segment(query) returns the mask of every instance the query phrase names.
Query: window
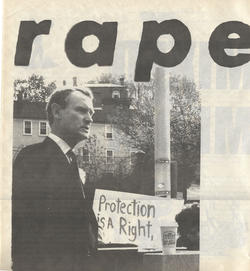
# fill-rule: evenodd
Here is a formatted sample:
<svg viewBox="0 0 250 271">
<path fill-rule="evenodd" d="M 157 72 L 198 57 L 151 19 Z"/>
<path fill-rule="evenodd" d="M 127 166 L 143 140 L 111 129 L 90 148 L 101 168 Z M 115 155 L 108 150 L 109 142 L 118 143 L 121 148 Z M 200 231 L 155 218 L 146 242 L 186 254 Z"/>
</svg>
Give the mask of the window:
<svg viewBox="0 0 250 271">
<path fill-rule="evenodd" d="M 90 157 L 89 150 L 84 147 L 82 149 L 82 161 L 85 163 L 89 163 L 90 159 Z"/>
<path fill-rule="evenodd" d="M 23 123 L 23 134 L 26 135 L 32 135 L 32 121 L 28 120 L 24 120 Z"/>
<path fill-rule="evenodd" d="M 115 99 L 119 99 L 120 97 L 120 91 L 116 90 L 115 89 L 112 93 L 112 98 Z"/>
<path fill-rule="evenodd" d="M 112 179 L 114 176 L 114 171 L 107 170 L 103 175 L 103 178 L 111 180 L 109 179 Z"/>
<path fill-rule="evenodd" d="M 113 139 L 113 130 L 111 125 L 105 125 L 105 138 L 111 140 Z"/>
<path fill-rule="evenodd" d="M 107 164 L 112 164 L 114 161 L 114 155 L 113 150 L 107 150 L 106 153 L 106 160 Z"/>
<path fill-rule="evenodd" d="M 136 161 L 136 152 L 135 151 L 131 151 L 130 154 L 130 164 L 132 164 L 133 165 Z"/>
<path fill-rule="evenodd" d="M 47 127 L 48 129 L 47 122 L 43 121 L 40 121 L 39 124 L 39 135 L 41 136 L 45 136 L 48 134 L 48 130 Z"/>
</svg>

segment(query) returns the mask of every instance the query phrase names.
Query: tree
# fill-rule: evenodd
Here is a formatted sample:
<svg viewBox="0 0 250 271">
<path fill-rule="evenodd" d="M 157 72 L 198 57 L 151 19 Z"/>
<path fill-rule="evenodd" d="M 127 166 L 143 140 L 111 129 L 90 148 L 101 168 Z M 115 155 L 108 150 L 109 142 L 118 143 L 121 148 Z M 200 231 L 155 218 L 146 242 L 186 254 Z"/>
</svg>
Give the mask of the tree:
<svg viewBox="0 0 250 271">
<path fill-rule="evenodd" d="M 186 199 L 186 189 L 193 183 L 199 183 L 200 155 L 200 102 L 199 93 L 193 81 L 185 77 L 175 75 L 171 75 L 169 80 L 170 86 L 171 109 L 170 116 L 171 148 L 171 160 L 177 162 L 178 191 L 183 191 Z M 144 83 L 124 82 L 127 88 L 131 99 L 131 104 L 130 108 L 122 105 L 119 106 L 110 114 L 109 121 L 128 136 L 120 137 L 124 139 L 124 144 L 128 144 L 138 150 L 140 150 L 144 153 L 137 161 L 134 170 L 127 180 L 137 187 L 134 192 L 139 192 L 145 194 L 154 194 L 154 116 L 155 112 L 154 103 L 154 95 L 157 90 L 154 78 L 148 83 Z M 103 74 L 96 82 L 117 83 L 119 79 L 113 78 L 111 74 Z M 137 185 L 133 179 L 136 179 Z"/>
<path fill-rule="evenodd" d="M 131 102 L 130 108 L 122 106 L 117 107 L 114 114 L 110 115 L 110 121 L 114 124 L 127 135 L 124 140 L 134 148 L 141 151 L 138 158 L 133 172 L 128 180 L 132 184 L 134 183 L 135 189 L 136 191 L 130 191 L 133 192 L 140 192 L 138 193 L 153 195 L 154 193 L 154 102 L 155 82 L 153 81 L 147 83 L 140 83 L 126 82 L 126 84 L 130 94 Z M 138 184 L 135 185 L 135 180 Z"/>
<path fill-rule="evenodd" d="M 25 79 L 16 79 L 14 82 L 14 97 L 17 98 L 21 97 L 32 102 L 46 102 L 50 94 L 56 89 L 56 85 L 54 81 L 48 84 L 45 83 L 44 78 L 44 77 L 39 75 L 33 74 L 27 80 Z"/>
<path fill-rule="evenodd" d="M 85 142 L 84 140 L 82 147 L 78 150 L 84 150 L 83 152 L 79 151 L 78 160 L 80 167 L 84 169 L 88 176 L 88 185 L 94 184 L 96 188 L 102 188 L 114 190 L 123 190 L 123 180 L 127 179 L 131 172 L 132 167 L 130 161 L 130 157 L 113 157 L 112 161 L 107 162 L 107 158 L 105 154 L 105 149 L 98 140 L 96 135 L 91 135 Z"/>
<path fill-rule="evenodd" d="M 170 76 L 170 97 L 172 106 L 171 113 L 171 155 L 172 159 L 177 161 L 178 165 L 178 184 L 182 189 L 184 193 L 184 198 L 186 198 L 186 191 L 191 183 L 200 183 L 200 115 L 201 107 L 199 93 L 194 82 L 185 77 L 175 76 Z"/>
<path fill-rule="evenodd" d="M 171 141 L 171 160 L 177 161 L 178 171 L 178 191 L 183 190 L 186 198 L 186 190 L 192 182 L 199 183 L 200 151 L 200 105 L 199 94 L 193 81 L 189 80 L 185 77 L 172 75 L 170 78 L 170 96 L 172 107 L 170 117 Z M 132 82 L 126 83 L 129 91 L 132 102 L 130 109 L 121 106 L 117 108 L 112 120 L 122 131 L 128 135 L 131 140 L 130 144 L 133 144 L 137 149 L 142 150 L 145 154 L 143 159 L 144 163 L 143 168 L 147 174 L 143 181 L 144 193 L 148 194 L 152 194 L 152 190 L 154 186 L 154 116 L 155 112 L 154 107 L 154 94 L 157 89 L 153 79 L 148 83 L 134 83 Z"/>
</svg>

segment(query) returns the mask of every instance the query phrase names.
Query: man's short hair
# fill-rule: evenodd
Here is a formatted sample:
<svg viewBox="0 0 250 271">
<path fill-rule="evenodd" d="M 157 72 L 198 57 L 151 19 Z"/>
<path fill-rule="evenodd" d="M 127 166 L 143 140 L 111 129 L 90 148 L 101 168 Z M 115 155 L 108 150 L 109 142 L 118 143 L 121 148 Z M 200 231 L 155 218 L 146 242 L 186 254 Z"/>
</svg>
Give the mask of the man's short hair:
<svg viewBox="0 0 250 271">
<path fill-rule="evenodd" d="M 46 109 L 48 118 L 49 124 L 52 124 L 54 120 L 51 108 L 51 106 L 54 102 L 55 103 L 59 105 L 63 108 L 65 108 L 67 105 L 67 97 L 72 93 L 76 91 L 78 91 L 80 92 L 91 99 L 91 100 L 95 99 L 93 97 L 92 91 L 88 88 L 80 88 L 82 89 L 76 88 L 71 88 L 69 89 L 57 90 L 51 94 L 51 95 L 47 104 L 47 105 Z"/>
</svg>

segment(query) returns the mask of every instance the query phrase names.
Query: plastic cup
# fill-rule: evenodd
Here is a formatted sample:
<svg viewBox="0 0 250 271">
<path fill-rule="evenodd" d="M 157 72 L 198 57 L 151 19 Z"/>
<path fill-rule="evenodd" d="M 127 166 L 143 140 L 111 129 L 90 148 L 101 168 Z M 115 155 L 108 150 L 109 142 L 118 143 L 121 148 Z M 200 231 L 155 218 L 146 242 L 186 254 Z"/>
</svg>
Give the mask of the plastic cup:
<svg viewBox="0 0 250 271">
<path fill-rule="evenodd" d="M 163 254 L 166 255 L 171 254 L 175 254 L 176 252 L 177 231 L 177 225 L 172 225 L 170 226 L 161 226 L 161 234 L 162 246 Z"/>
</svg>

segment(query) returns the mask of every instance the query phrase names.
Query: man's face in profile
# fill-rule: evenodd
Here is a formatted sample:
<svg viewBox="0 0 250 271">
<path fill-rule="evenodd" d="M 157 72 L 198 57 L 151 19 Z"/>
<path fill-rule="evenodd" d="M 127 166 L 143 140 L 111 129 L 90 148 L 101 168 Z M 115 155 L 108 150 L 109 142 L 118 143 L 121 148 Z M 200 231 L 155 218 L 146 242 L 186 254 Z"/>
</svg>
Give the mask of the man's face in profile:
<svg viewBox="0 0 250 271">
<path fill-rule="evenodd" d="M 79 91 L 73 91 L 66 99 L 66 107 L 60 110 L 60 118 L 59 123 L 61 132 L 65 137 L 70 139 L 76 144 L 81 141 L 89 137 L 90 126 L 93 121 L 92 117 L 94 113 L 93 103 L 91 98 L 85 95 Z"/>
</svg>

